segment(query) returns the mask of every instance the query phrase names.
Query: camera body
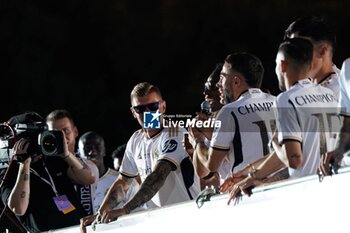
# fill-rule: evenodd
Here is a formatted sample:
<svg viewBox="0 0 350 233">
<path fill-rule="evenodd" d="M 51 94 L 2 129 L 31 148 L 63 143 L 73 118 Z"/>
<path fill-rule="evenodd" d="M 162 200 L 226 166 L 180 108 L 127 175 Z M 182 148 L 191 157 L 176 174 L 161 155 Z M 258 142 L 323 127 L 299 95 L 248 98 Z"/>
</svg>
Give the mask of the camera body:
<svg viewBox="0 0 350 233">
<path fill-rule="evenodd" d="M 61 131 L 49 130 L 45 122 L 34 122 L 25 124 L 21 123 L 17 124 L 13 127 L 6 125 L 6 128 L 3 124 L 0 136 L 0 149 L 11 149 L 16 141 L 22 138 L 26 138 L 30 143 L 27 153 L 30 155 L 37 154 L 41 154 L 45 156 L 58 156 L 64 152 L 64 144 L 63 134 Z"/>
</svg>

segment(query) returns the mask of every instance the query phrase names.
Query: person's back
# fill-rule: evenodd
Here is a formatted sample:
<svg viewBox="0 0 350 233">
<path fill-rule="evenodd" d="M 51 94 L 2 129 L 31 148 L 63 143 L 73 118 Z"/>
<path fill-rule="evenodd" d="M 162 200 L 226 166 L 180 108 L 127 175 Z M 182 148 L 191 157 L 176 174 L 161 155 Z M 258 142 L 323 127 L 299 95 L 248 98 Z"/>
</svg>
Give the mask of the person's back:
<svg viewBox="0 0 350 233">
<path fill-rule="evenodd" d="M 225 160 L 219 171 L 222 179 L 224 179 L 231 175 L 233 171 L 237 171 L 249 164 L 269 153 L 268 143 L 272 136 L 272 133 L 275 127 L 275 118 L 272 106 L 275 99 L 275 97 L 269 94 L 263 92 L 259 89 L 255 88 L 250 88 L 235 101 L 224 106 L 219 114 L 217 118 L 218 121 L 225 122 L 224 126 L 214 132 L 211 144 L 211 148 L 216 148 L 224 150 L 229 150 L 229 156 L 228 160 Z M 228 149 L 227 145 L 230 145 Z"/>
<path fill-rule="evenodd" d="M 349 58 L 345 60 L 342 65 L 341 74 L 340 85 L 341 87 L 340 92 L 341 90 L 339 105 L 342 108 L 340 113 L 345 116 L 349 117 L 350 115 L 350 58 Z"/>
<path fill-rule="evenodd" d="M 303 145 L 302 152 L 305 157 L 303 160 L 302 166 L 297 170 L 289 168 L 290 177 L 299 177 L 312 174 L 315 174 L 320 160 L 320 153 L 324 153 L 327 149 L 333 145 L 335 139 L 334 135 L 337 130 L 333 128 L 337 126 L 339 131 L 340 122 L 337 116 L 337 100 L 334 94 L 330 89 L 312 83 L 306 79 L 300 81 L 287 91 L 278 95 L 277 100 L 280 128 L 281 126 L 281 137 L 283 134 L 283 140 L 302 140 Z M 291 118 L 283 117 L 287 114 L 296 114 L 296 117 Z M 300 134 L 299 138 L 296 134 Z M 296 121 L 291 121 L 293 118 Z M 338 124 L 333 123 L 338 121 Z M 292 131 L 291 135 L 288 134 Z M 331 121 L 333 129 L 331 127 Z"/>
<path fill-rule="evenodd" d="M 350 145 L 350 84 L 350 60 L 349 58 L 343 61 L 339 82 L 340 86 L 339 103 L 339 113 L 343 118 L 342 122 L 342 126 L 339 132 L 339 136 L 338 141 L 336 147 L 326 153 L 322 155 L 322 161 L 320 165 L 320 173 L 324 175 L 329 175 L 333 173 L 331 167 L 345 166 L 349 166 L 350 162 L 350 151 L 349 153 Z"/>
</svg>

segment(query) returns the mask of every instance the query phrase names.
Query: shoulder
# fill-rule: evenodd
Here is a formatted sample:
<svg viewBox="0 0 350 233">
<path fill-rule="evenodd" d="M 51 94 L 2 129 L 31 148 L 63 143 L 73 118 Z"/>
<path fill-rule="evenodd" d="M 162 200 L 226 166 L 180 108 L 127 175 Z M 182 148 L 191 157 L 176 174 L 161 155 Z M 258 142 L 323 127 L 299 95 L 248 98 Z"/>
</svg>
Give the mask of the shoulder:
<svg viewBox="0 0 350 233">
<path fill-rule="evenodd" d="M 278 106 L 281 105 L 286 104 L 290 99 L 291 92 L 285 91 L 287 92 L 283 92 L 279 94 L 276 98 L 276 102 Z"/>
<path fill-rule="evenodd" d="M 134 143 L 140 140 L 144 137 L 144 131 L 141 129 L 137 130 L 136 130 L 129 139 L 127 144 L 127 148 Z"/>
<path fill-rule="evenodd" d="M 142 129 L 139 129 L 135 131 L 130 138 L 135 138 L 136 137 L 143 136 L 144 133 Z"/>
<path fill-rule="evenodd" d="M 277 97 L 273 95 L 268 93 L 264 93 L 266 99 L 268 99 L 275 100 Z"/>
<path fill-rule="evenodd" d="M 345 60 L 342 65 L 341 72 L 341 79 L 345 79 L 349 80 L 350 78 L 350 58 L 349 58 Z"/>
<path fill-rule="evenodd" d="M 231 113 L 236 107 L 237 109 L 237 107 L 234 102 L 227 104 L 222 107 L 217 114 L 215 118 L 218 120 L 224 121 L 225 123 L 225 119 L 230 119 Z"/>
</svg>

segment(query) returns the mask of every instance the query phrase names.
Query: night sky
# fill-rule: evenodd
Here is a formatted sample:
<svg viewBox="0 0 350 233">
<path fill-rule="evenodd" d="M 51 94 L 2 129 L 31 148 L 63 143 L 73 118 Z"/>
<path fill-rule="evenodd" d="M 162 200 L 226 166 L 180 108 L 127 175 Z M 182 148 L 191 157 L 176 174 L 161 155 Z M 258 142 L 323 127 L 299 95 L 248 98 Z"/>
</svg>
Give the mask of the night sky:
<svg viewBox="0 0 350 233">
<path fill-rule="evenodd" d="M 147 81 L 159 86 L 167 103 L 167 113 L 193 114 L 200 109 L 204 81 L 218 62 L 222 62 L 229 53 L 246 51 L 254 54 L 261 59 L 265 67 L 265 75 L 262 88 L 268 88 L 274 95 L 279 93 L 277 81 L 274 71 L 277 48 L 283 37 L 284 31 L 291 22 L 301 16 L 314 14 L 326 18 L 333 27 L 337 37 L 337 45 L 334 58 L 335 64 L 340 68 L 342 61 L 350 55 L 350 31 L 349 1 L 331 0 L 305 1 L 281 0 L 270 1 L 262 0 L 207 0 L 185 0 L 141 1 L 123 0 L 119 1 L 65 0 L 56 1 L 50 0 L 0 0 L 0 55 L 1 99 L 0 122 L 6 121 L 12 116 L 28 110 L 35 111 L 44 117 L 51 111 L 58 108 L 64 108 L 72 113 L 81 134 L 90 130 L 97 131 L 105 137 L 108 153 L 127 140 L 139 126 L 130 113 L 130 105 L 129 94 L 134 85 L 142 81 Z"/>
</svg>

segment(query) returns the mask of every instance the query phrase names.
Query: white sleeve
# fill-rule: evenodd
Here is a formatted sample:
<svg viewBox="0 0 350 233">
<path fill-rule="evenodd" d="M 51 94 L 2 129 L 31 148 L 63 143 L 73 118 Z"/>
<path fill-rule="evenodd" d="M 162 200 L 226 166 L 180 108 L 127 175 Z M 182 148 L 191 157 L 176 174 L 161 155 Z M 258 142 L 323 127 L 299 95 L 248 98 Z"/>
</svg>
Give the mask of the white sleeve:
<svg viewBox="0 0 350 233">
<path fill-rule="evenodd" d="M 183 141 L 185 131 L 180 129 L 181 128 L 172 128 L 170 134 L 169 132 L 165 132 L 161 133 L 163 134 L 161 139 L 160 146 L 161 153 L 158 159 L 160 160 L 163 159 L 170 161 L 172 163 L 173 163 L 178 169 L 181 162 L 184 158 L 188 156 L 187 152 L 184 149 L 182 145 L 182 139 Z M 166 130 L 170 130 L 170 128 L 168 129 L 163 129 Z"/>
<path fill-rule="evenodd" d="M 302 142 L 302 138 L 300 126 L 295 106 L 293 104 L 289 99 L 287 95 L 283 95 L 283 92 L 282 94 L 278 96 L 276 101 L 277 103 L 277 114 L 276 119 L 278 131 L 278 139 L 280 143 L 283 143 L 283 140 L 295 140 L 301 142 Z"/>
<path fill-rule="evenodd" d="M 339 104 L 341 109 L 340 110 L 340 114 L 347 116 L 350 116 L 350 98 L 348 94 L 347 93 L 346 88 L 347 84 L 350 84 L 350 59 L 348 59 L 343 62 L 343 64 L 341 70 L 339 82 L 340 86 L 340 95 Z"/>
<path fill-rule="evenodd" d="M 120 173 L 126 176 L 130 177 L 134 177 L 138 175 L 138 171 L 137 166 L 135 162 L 133 149 L 134 145 L 133 144 L 135 133 L 129 140 L 127 144 L 125 152 L 120 169 Z"/>
<path fill-rule="evenodd" d="M 236 125 L 235 121 L 236 117 L 233 110 L 231 112 L 230 108 L 224 107 L 219 113 L 217 116 L 216 120 L 221 122 L 221 123 L 220 127 L 215 127 L 213 133 L 213 134 L 210 145 L 213 148 L 219 150 L 229 151 L 231 145 L 232 145 L 235 129 L 235 125 Z"/>
</svg>

